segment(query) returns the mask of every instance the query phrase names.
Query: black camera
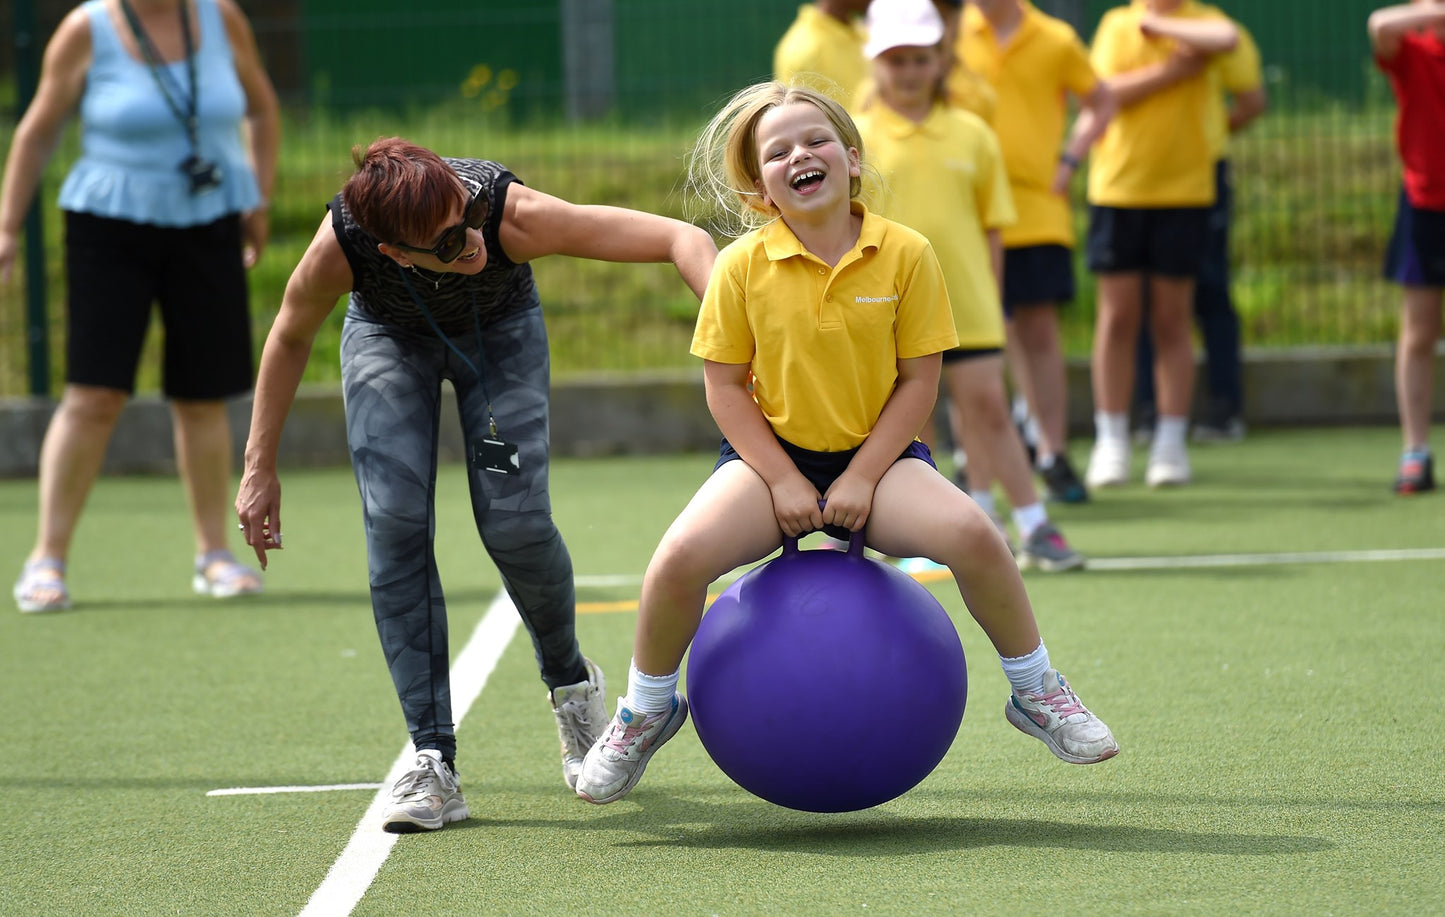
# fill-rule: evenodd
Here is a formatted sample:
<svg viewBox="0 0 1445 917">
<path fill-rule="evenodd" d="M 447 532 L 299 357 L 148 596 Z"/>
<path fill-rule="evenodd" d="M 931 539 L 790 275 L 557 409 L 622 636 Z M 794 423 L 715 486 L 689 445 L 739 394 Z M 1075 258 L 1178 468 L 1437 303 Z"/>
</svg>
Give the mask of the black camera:
<svg viewBox="0 0 1445 917">
<path fill-rule="evenodd" d="M 214 190 L 222 184 L 223 174 L 219 166 L 209 160 L 193 155 L 185 160 L 180 166 L 181 172 L 188 177 L 190 184 L 190 194 L 197 195 Z"/>
</svg>

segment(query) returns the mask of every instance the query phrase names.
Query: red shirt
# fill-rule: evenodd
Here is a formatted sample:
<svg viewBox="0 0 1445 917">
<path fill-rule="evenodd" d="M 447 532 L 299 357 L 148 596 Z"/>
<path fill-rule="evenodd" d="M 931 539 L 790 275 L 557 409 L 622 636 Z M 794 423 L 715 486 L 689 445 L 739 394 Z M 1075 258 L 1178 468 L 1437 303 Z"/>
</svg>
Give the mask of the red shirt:
<svg viewBox="0 0 1445 917">
<path fill-rule="evenodd" d="M 1445 211 L 1445 44 L 1432 32 L 1416 32 L 1403 36 L 1398 53 L 1389 61 L 1377 59 L 1377 64 L 1388 76 L 1397 100 L 1396 141 L 1402 163 L 1405 189 L 1410 203 L 1422 209 Z"/>
</svg>

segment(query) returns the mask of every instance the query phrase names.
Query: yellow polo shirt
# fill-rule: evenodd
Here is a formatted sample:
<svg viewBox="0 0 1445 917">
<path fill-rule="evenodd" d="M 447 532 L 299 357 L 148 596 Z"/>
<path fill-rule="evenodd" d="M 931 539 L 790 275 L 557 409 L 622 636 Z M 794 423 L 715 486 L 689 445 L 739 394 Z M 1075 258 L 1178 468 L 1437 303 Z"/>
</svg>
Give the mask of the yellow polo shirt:
<svg viewBox="0 0 1445 917">
<path fill-rule="evenodd" d="M 750 365 L 753 396 L 776 434 L 792 444 L 815 451 L 843 451 L 858 447 L 871 431 L 897 383 L 897 361 L 944 351 L 958 345 L 942 272 L 929 242 L 918 232 L 869 212 L 855 201 L 854 212 L 864 216 L 860 239 L 834 268 L 807 251 L 784 221 L 776 220 L 735 240 L 719 253 L 699 313 L 690 353 L 712 362 Z"/>
<path fill-rule="evenodd" d="M 774 79 L 786 83 L 799 82 L 824 92 L 846 106 L 851 103 L 854 92 L 868 76 L 869 68 L 863 52 L 866 35 L 860 25 L 844 23 L 818 9 L 816 5 L 810 3 L 799 7 L 797 17 L 775 46 L 773 62 Z"/>
<path fill-rule="evenodd" d="M 1210 148 L 1216 161 L 1227 156 L 1230 136 L 1227 96 L 1259 89 L 1263 84 L 1262 60 L 1257 44 L 1250 33 L 1237 21 L 1232 21 L 1239 32 L 1239 40 L 1235 49 L 1219 58 L 1216 66 L 1211 67 L 1209 71 L 1216 84 L 1209 96 L 1207 121 Z M 1220 16 L 1224 13 L 1215 10 Z"/>
<path fill-rule="evenodd" d="M 1007 44 L 1000 46 L 987 19 L 974 5 L 965 5 L 956 52 L 971 70 L 989 82 L 997 92 L 998 110 L 991 124 L 997 135 L 1019 219 L 1002 231 L 1006 248 L 1055 244 L 1072 247 L 1075 239 L 1068 197 L 1051 191 L 1069 119 L 1066 92 L 1080 98 L 1093 91 L 1099 82 L 1085 47 L 1069 24 L 1043 13 L 1025 0 L 1023 18 Z"/>
<path fill-rule="evenodd" d="M 1214 156 L 1209 143 L 1209 98 L 1218 92 L 1210 72 L 1213 63 L 1202 72 L 1119 111 L 1092 152 L 1087 197 L 1095 205 L 1131 208 L 1208 207 L 1215 199 Z M 1138 27 L 1148 9 L 1142 4 L 1112 8 L 1104 16 L 1096 30 L 1091 56 L 1095 70 L 1103 79 L 1167 60 L 1173 49 L 1173 40 L 1145 38 Z M 1195 0 L 1186 0 L 1171 16 L 1183 18 L 1218 18 L 1219 14 Z"/>
<path fill-rule="evenodd" d="M 937 103 L 924 122 L 915 123 L 879 102 L 855 118 L 870 162 L 884 181 L 880 189 L 873 180 L 864 183 L 879 213 L 921 232 L 932 243 L 945 277 L 961 348 L 1000 348 L 1004 342 L 1004 323 L 997 279 L 994 275 L 985 232 L 1010 225 L 1016 219 L 1005 168 L 995 135 L 978 116 Z"/>
<path fill-rule="evenodd" d="M 946 98 L 949 104 L 976 115 L 991 126 L 998 115 L 1000 100 L 995 88 L 986 78 L 970 69 L 960 58 L 958 63 L 952 67 L 945 79 Z"/>
</svg>

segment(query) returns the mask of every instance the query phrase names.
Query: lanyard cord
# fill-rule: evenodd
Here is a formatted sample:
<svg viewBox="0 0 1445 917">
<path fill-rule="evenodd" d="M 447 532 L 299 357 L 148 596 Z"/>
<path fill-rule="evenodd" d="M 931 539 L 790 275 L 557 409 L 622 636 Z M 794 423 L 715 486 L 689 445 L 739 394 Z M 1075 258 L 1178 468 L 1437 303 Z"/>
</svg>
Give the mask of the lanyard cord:
<svg viewBox="0 0 1445 917">
<path fill-rule="evenodd" d="M 188 12 L 189 0 L 182 0 L 180 7 L 180 18 L 185 51 L 185 60 L 190 86 L 190 94 L 185 93 L 184 88 L 175 79 L 128 0 L 120 0 L 121 8 L 146 62 L 148 69 L 161 92 L 168 107 L 184 128 L 193 152 L 198 150 L 197 136 L 198 88 L 196 65 Z M 179 99 L 187 103 L 184 110 Z"/>
<path fill-rule="evenodd" d="M 474 291 L 468 289 L 471 300 L 474 333 L 477 346 L 477 363 L 473 363 L 471 359 L 442 331 L 409 279 L 406 270 L 398 265 L 398 270 L 405 286 L 419 310 L 437 336 L 472 370 L 478 379 L 487 408 L 490 434 L 493 438 L 497 437 L 498 431 L 490 397 L 485 381 L 484 374 L 485 362 L 479 316 Z"/>
</svg>

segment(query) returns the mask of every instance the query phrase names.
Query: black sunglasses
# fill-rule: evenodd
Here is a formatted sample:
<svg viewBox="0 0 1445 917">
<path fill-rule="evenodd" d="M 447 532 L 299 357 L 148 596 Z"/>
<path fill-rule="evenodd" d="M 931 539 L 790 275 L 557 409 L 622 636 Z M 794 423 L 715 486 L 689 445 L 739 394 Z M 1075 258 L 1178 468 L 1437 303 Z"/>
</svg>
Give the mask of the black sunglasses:
<svg viewBox="0 0 1445 917">
<path fill-rule="evenodd" d="M 478 187 L 466 207 L 462 223 L 450 227 L 443 232 L 433 248 L 422 248 L 396 242 L 397 247 L 415 252 L 432 255 L 443 263 L 449 263 L 456 259 L 466 247 L 466 233 L 468 229 L 480 229 L 489 215 L 489 201 L 482 188 Z"/>
</svg>

